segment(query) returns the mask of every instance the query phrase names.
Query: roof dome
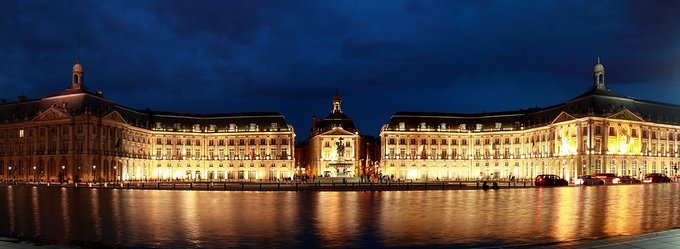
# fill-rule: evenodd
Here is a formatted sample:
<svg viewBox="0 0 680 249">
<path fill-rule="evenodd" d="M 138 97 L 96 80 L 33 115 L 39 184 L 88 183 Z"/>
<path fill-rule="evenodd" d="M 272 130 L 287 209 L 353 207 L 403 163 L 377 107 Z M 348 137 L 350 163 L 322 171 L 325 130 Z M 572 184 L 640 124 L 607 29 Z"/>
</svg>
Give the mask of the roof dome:
<svg viewBox="0 0 680 249">
<path fill-rule="evenodd" d="M 596 72 L 603 72 L 604 70 L 604 66 L 601 64 L 599 63 L 595 65 L 593 71 Z"/>
<path fill-rule="evenodd" d="M 74 65 L 72 69 L 72 72 L 84 72 L 81 64 L 79 63 L 77 63 L 75 64 Z"/>
<path fill-rule="evenodd" d="M 604 72 L 604 67 L 600 62 L 599 56 L 597 59 L 597 63 L 594 67 L 593 72 Z"/>
</svg>

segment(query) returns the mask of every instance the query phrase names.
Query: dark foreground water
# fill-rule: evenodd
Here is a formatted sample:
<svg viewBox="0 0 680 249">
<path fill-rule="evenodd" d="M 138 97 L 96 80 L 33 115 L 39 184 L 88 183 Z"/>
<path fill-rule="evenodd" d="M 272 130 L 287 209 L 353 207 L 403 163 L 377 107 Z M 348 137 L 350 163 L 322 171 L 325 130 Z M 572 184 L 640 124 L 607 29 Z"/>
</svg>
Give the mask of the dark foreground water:
<svg viewBox="0 0 680 249">
<path fill-rule="evenodd" d="M 664 230 L 680 226 L 680 192 L 678 183 L 618 186 L 506 189 L 495 191 L 468 190 L 454 191 L 366 192 L 247 192 L 79 189 L 16 187 L 0 187 L 0 236 L 36 237 L 51 241 L 96 241 L 106 246 L 131 246 L 172 248 L 203 247 L 213 248 L 236 247 L 278 248 L 323 247 L 345 248 L 350 247 L 386 247 L 401 246 L 450 247 L 522 245 L 636 234 Z"/>
</svg>

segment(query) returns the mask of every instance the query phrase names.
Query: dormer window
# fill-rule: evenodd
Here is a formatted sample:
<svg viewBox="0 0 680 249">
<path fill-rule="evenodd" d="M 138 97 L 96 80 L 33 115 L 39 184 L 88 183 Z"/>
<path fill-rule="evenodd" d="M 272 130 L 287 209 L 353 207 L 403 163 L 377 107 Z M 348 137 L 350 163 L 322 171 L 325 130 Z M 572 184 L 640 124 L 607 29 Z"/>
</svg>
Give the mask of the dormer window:
<svg viewBox="0 0 680 249">
<path fill-rule="evenodd" d="M 400 131 L 404 131 L 405 129 L 405 122 L 400 122 L 398 125 L 398 130 Z"/>
<path fill-rule="evenodd" d="M 194 124 L 193 127 L 193 132 L 201 132 L 201 129 L 200 124 Z"/>
<path fill-rule="evenodd" d="M 209 125 L 209 131 L 211 132 L 215 132 L 217 130 L 217 126 L 213 124 Z"/>
<path fill-rule="evenodd" d="M 175 131 L 179 131 L 181 128 L 181 124 L 179 123 L 175 123 L 174 125 L 173 123 L 173 128 Z"/>
<path fill-rule="evenodd" d="M 495 124 L 495 128 L 496 130 L 500 130 L 502 127 L 502 123 L 498 123 L 500 122 L 496 123 Z"/>
<path fill-rule="evenodd" d="M 427 127 L 426 123 L 424 122 L 420 123 L 420 126 L 419 126 L 421 130 L 425 130 Z"/>
<path fill-rule="evenodd" d="M 447 129 L 446 127 L 446 123 L 441 123 L 439 129 L 443 131 Z"/>
<path fill-rule="evenodd" d="M 233 132 L 237 131 L 237 125 L 235 124 L 229 124 L 228 126 L 228 130 L 229 132 Z"/>
<path fill-rule="evenodd" d="M 161 122 L 156 122 L 155 125 L 155 129 L 160 130 L 162 129 L 162 125 Z"/>
<path fill-rule="evenodd" d="M 474 130 L 478 131 L 482 130 L 483 126 L 482 124 L 476 124 L 476 129 Z"/>
<path fill-rule="evenodd" d="M 257 131 L 257 125 L 254 123 L 250 123 L 249 126 L 249 131 Z"/>
<path fill-rule="evenodd" d="M 278 124 L 276 123 L 271 123 L 270 126 L 270 130 L 272 131 L 276 131 L 278 128 Z"/>
<path fill-rule="evenodd" d="M 466 128 L 466 124 L 461 124 L 460 123 L 459 128 L 461 131 L 466 131 L 467 129 Z"/>
</svg>

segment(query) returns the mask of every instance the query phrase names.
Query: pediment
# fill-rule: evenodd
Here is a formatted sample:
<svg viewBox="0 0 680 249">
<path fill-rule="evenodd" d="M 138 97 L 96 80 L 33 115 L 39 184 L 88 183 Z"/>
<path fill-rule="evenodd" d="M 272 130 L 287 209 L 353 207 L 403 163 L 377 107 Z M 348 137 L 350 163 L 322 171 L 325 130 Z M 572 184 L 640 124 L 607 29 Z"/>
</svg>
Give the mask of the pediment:
<svg viewBox="0 0 680 249">
<path fill-rule="evenodd" d="M 336 127 L 326 132 L 319 134 L 320 135 L 355 135 L 355 134 L 338 127 Z"/>
<path fill-rule="evenodd" d="M 106 121 L 111 121 L 121 123 L 127 123 L 123 117 L 116 111 L 114 111 L 101 118 Z"/>
<path fill-rule="evenodd" d="M 552 124 L 557 123 L 569 121 L 577 119 L 575 117 L 563 111 L 553 120 Z"/>
<path fill-rule="evenodd" d="M 612 119 L 629 120 L 634 121 L 645 122 L 643 118 L 639 116 L 627 109 L 625 109 L 623 110 L 611 115 L 608 117 L 606 118 Z"/>
<path fill-rule="evenodd" d="M 72 118 L 73 117 L 69 114 L 53 107 L 52 107 L 48 109 L 40 113 L 40 114 L 33 118 L 33 121 L 55 120 L 62 119 Z"/>
</svg>

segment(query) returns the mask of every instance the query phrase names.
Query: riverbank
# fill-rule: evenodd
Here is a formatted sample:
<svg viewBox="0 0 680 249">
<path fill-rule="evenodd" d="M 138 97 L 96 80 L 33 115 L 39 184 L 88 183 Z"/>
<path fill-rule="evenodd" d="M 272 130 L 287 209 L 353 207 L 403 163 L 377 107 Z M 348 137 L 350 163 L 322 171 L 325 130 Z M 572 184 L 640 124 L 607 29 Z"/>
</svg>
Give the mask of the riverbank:
<svg viewBox="0 0 680 249">
<path fill-rule="evenodd" d="M 299 192 L 310 191 L 399 191 L 422 190 L 483 190 L 483 182 L 471 181 L 426 181 L 420 182 L 408 181 L 372 182 L 320 182 L 322 181 L 310 182 L 284 181 L 280 182 L 187 182 L 183 181 L 173 182 L 157 182 L 147 181 L 145 182 L 120 182 L 116 183 L 110 182 L 67 184 L 35 183 L 26 182 L 18 183 L 0 183 L 0 186 L 35 187 L 77 188 L 120 189 L 163 190 L 192 190 L 215 191 L 295 191 Z M 521 188 L 533 188 L 532 182 L 505 181 L 507 182 L 498 182 L 498 189 Z M 491 181 L 488 186 L 493 190 Z"/>
</svg>

